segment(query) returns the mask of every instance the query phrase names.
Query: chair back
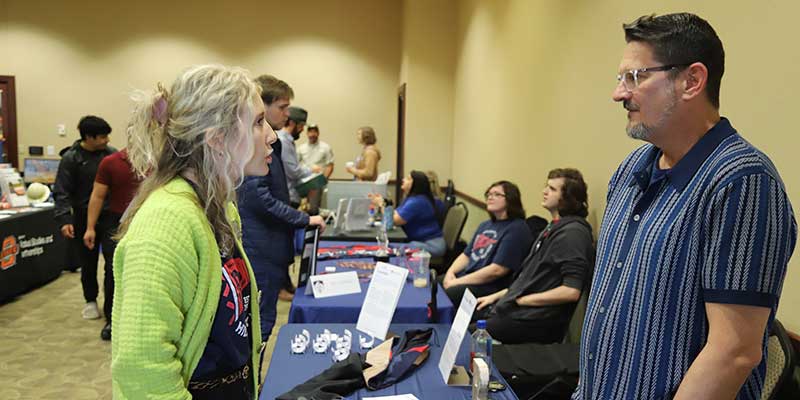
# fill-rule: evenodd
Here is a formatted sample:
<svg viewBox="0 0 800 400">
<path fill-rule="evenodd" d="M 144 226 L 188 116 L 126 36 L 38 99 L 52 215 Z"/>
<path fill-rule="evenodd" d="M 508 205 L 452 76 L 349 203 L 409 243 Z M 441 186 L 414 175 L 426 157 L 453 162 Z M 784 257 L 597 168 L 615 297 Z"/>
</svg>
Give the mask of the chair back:
<svg viewBox="0 0 800 400">
<path fill-rule="evenodd" d="M 793 384 L 792 378 L 795 362 L 795 353 L 787 333 L 782 324 L 776 318 L 773 322 L 770 334 L 768 338 L 766 375 L 765 374 L 761 397 L 762 400 L 772 400 L 782 398 L 797 398 L 781 393 L 785 391 L 788 393 L 797 391 L 796 387 L 793 388 L 787 387 Z"/>
<path fill-rule="evenodd" d="M 468 216 L 468 210 L 466 206 L 463 202 L 459 202 L 448 210 L 444 223 L 443 230 L 444 241 L 445 240 L 448 252 L 454 248 L 462 232 Z"/>
<path fill-rule="evenodd" d="M 588 303 L 588 298 L 589 294 L 588 285 L 585 288 L 582 292 L 569 323 L 563 342 L 564 343 L 580 344 L 581 334 L 585 315 Z"/>
</svg>

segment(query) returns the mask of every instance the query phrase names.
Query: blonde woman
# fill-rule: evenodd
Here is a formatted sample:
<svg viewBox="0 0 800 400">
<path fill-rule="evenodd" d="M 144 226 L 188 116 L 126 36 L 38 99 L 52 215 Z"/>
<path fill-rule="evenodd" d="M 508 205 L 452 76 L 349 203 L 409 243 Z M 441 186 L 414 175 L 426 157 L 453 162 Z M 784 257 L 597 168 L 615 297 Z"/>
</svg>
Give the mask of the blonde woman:
<svg viewBox="0 0 800 400">
<path fill-rule="evenodd" d="M 373 128 L 367 126 L 357 129 L 357 140 L 363 147 L 361 155 L 356 160 L 355 165 L 346 165 L 347 172 L 353 174 L 356 180 L 363 181 L 374 181 L 378 175 L 378 163 L 381 158 L 381 154 L 376 144 L 377 140 L 375 132 Z"/>
<path fill-rule="evenodd" d="M 139 93 L 128 133 L 130 162 L 140 175 L 148 174 L 121 223 L 114 267 L 117 294 L 114 299 L 112 355 L 112 380 L 114 397 L 118 399 L 158 398 L 181 399 L 195 398 L 256 399 L 260 337 L 256 282 L 239 240 L 241 228 L 234 204 L 236 188 L 246 175 L 267 175 L 275 134 L 266 122 L 259 89 L 242 69 L 211 65 L 191 67 L 176 79 L 169 91 L 161 87 L 154 93 Z"/>
</svg>

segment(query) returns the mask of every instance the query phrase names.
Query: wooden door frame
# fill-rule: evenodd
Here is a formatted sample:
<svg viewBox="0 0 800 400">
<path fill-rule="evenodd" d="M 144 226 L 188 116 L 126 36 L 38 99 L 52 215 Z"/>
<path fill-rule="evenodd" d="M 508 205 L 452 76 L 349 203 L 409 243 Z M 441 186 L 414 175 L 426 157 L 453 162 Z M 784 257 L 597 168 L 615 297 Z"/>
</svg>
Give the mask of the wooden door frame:
<svg viewBox="0 0 800 400">
<path fill-rule="evenodd" d="M 7 116 L 6 126 L 8 127 L 8 131 L 4 132 L 5 140 L 5 145 L 8 156 L 8 160 L 12 165 L 12 166 L 19 169 L 18 150 L 17 123 L 16 118 L 15 85 L 15 76 L 10 76 L 0 75 L 0 83 L 5 83 L 8 91 L 6 98 L 8 104 L 3 104 L 3 109 L 7 110 L 6 114 Z"/>
<path fill-rule="evenodd" d="M 405 175 L 404 171 L 405 125 L 406 103 L 406 83 L 402 83 L 398 89 L 398 93 L 397 102 L 398 106 L 397 133 L 397 146 L 396 155 L 397 159 L 395 183 L 395 199 L 396 205 L 400 203 L 402 192 L 401 186 L 402 182 L 402 179 Z"/>
</svg>

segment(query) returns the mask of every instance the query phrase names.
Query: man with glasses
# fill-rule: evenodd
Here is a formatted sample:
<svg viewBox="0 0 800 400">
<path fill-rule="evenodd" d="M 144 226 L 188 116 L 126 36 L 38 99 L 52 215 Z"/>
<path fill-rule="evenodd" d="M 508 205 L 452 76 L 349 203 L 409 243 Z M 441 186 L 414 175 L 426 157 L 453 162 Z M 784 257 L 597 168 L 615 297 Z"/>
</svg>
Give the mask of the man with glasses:
<svg viewBox="0 0 800 400">
<path fill-rule="evenodd" d="M 625 158 L 609 182 L 608 202 L 599 236 L 596 269 L 582 335 L 580 383 L 572 399 L 645 398 L 705 399 L 716 398 L 760 399 L 766 371 L 766 335 L 775 315 L 788 262 L 796 241 L 797 225 L 781 179 L 770 159 L 739 136 L 727 119 L 719 116 L 719 91 L 724 68 L 724 53 L 721 41 L 709 23 L 694 14 L 684 13 L 643 17 L 624 25 L 626 43 L 613 96 L 628 113 L 627 135 L 648 142 Z"/>
</svg>

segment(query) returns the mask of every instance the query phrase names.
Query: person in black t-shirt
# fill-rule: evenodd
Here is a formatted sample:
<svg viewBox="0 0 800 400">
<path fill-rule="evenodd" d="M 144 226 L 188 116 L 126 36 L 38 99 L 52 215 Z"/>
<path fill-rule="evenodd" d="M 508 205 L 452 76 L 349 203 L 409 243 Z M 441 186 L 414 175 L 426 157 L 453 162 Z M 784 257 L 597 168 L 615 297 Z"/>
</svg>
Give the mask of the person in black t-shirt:
<svg viewBox="0 0 800 400">
<path fill-rule="evenodd" d="M 492 337 L 506 344 L 531 342 L 548 343 L 560 341 L 564 336 L 577 303 L 591 276 L 595 255 L 591 228 L 585 218 L 588 214 L 587 197 L 587 188 L 580 172 L 574 169 L 556 169 L 549 172 L 547 184 L 544 188 L 542 206 L 551 213 L 552 220 L 536 240 L 510 287 L 479 298 L 474 318 L 487 319 L 487 329 Z"/>
</svg>

